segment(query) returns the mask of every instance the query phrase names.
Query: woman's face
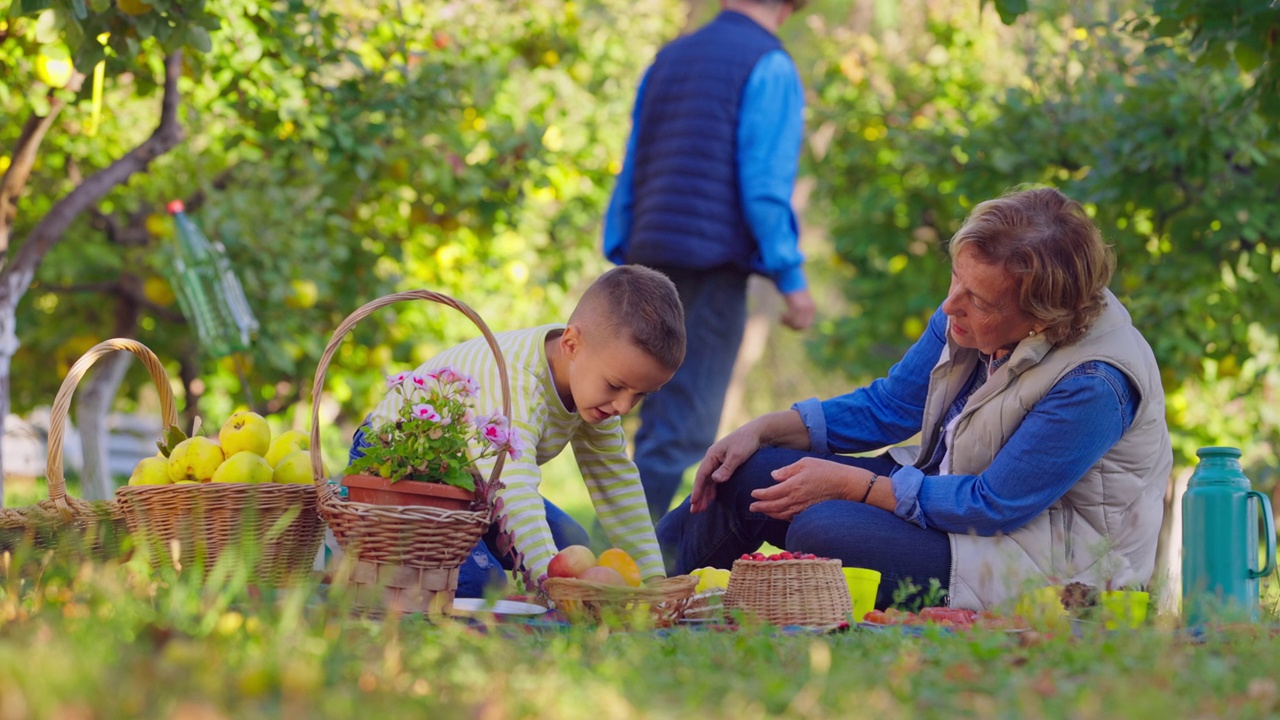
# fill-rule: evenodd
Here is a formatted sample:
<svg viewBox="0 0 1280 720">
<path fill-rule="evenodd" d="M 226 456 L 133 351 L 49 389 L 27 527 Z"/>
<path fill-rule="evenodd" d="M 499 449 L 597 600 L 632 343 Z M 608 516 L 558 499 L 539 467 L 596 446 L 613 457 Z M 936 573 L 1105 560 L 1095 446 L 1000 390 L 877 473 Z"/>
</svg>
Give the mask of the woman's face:
<svg viewBox="0 0 1280 720">
<path fill-rule="evenodd" d="M 953 260 L 950 290 L 942 308 L 949 318 L 951 337 L 959 346 L 976 349 L 999 358 L 1037 327 L 1021 310 L 1018 304 L 1014 279 L 1002 266 L 981 263 L 972 249 L 963 246 Z"/>
</svg>

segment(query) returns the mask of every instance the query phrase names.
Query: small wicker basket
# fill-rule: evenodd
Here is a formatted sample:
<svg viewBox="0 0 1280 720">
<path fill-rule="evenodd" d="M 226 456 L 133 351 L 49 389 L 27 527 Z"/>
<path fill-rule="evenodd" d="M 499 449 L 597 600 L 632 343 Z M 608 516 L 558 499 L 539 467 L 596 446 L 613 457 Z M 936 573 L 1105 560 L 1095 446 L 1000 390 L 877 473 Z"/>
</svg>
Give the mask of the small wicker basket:
<svg viewBox="0 0 1280 720">
<path fill-rule="evenodd" d="M 697 579 L 687 574 L 654 581 L 640 587 L 608 585 L 571 578 L 548 578 L 544 585 L 547 595 L 572 622 L 600 623 L 619 622 L 626 625 L 651 623 L 655 627 L 667 627 L 677 622 L 683 617 L 697 584 Z"/>
<path fill-rule="evenodd" d="M 82 534 L 90 551 L 95 555 L 111 555 L 119 549 L 119 541 L 128 533 L 119 500 L 87 501 L 67 495 L 63 466 L 63 442 L 73 394 L 79 382 L 98 359 L 116 351 L 126 351 L 134 354 L 148 371 L 159 395 L 163 420 L 166 425 L 177 423 L 173 394 L 163 366 L 151 350 L 133 339 L 114 338 L 102 342 L 89 349 L 70 369 L 56 396 L 51 409 L 46 473 L 48 484 L 49 498 L 29 507 L 0 509 L 0 549 L 11 549 L 24 540 L 39 548 L 50 548 L 66 529 L 71 529 Z"/>
<path fill-rule="evenodd" d="M 234 547 L 238 558 L 249 564 L 252 581 L 270 586 L 281 586 L 310 572 L 322 538 L 323 529 L 315 509 L 315 490 L 309 485 L 284 484 L 209 483 L 129 486 L 117 489 L 118 512 L 154 566 L 171 565 L 179 569 L 199 567 L 206 578 L 226 551 Z M 168 376 L 152 352 L 141 344 L 129 339 L 113 339 L 95 346 L 71 370 L 55 403 L 54 421 L 50 435 L 50 486 L 62 489 L 60 401 L 69 405 L 71 391 L 89 363 L 113 349 L 126 349 L 141 357 L 159 391 L 165 428 L 178 423 Z M 57 464 L 53 462 L 55 446 L 59 457 Z"/>
<path fill-rule="evenodd" d="M 399 302 L 422 300 L 438 303 L 459 311 L 478 327 L 496 358 L 500 374 L 504 416 L 511 417 L 511 400 L 505 360 L 491 330 L 471 308 L 452 298 L 425 289 L 391 294 L 369 302 L 352 313 L 335 330 L 317 366 L 312 392 L 311 453 L 313 475 L 319 496 L 319 513 L 332 530 L 345 555 L 333 575 L 334 584 L 350 587 L 357 607 L 378 614 L 385 610 L 414 613 L 440 614 L 450 609 L 458 581 L 458 569 L 492 522 L 494 502 L 505 454 L 498 455 L 488 480 L 477 476 L 475 500 L 469 510 L 447 510 L 433 507 L 377 505 L 350 501 L 340 497 L 334 485 L 328 484 L 320 452 L 319 433 L 319 409 L 327 368 L 344 338 L 360 320 L 381 308 Z"/>
<path fill-rule="evenodd" d="M 842 562 L 835 559 L 758 561 L 738 559 L 734 563 L 724 598 L 724 609 L 729 610 L 740 609 L 774 625 L 825 626 L 847 622 L 852 611 L 850 595 L 841 570 Z"/>
</svg>

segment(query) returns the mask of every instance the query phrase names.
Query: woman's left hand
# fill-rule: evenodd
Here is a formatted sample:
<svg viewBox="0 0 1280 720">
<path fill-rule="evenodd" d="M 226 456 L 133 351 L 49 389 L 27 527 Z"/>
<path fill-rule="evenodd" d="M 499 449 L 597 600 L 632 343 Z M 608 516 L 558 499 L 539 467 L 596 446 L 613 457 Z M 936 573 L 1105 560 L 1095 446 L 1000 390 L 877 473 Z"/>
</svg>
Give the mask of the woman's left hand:
<svg viewBox="0 0 1280 720">
<path fill-rule="evenodd" d="M 751 494 L 756 501 L 752 503 L 749 509 L 777 519 L 789 521 L 796 515 L 815 503 L 835 499 L 848 499 L 849 488 L 853 485 L 853 477 L 859 470 L 842 464 L 811 457 L 807 457 L 771 472 L 776 485 L 755 490 Z"/>
</svg>

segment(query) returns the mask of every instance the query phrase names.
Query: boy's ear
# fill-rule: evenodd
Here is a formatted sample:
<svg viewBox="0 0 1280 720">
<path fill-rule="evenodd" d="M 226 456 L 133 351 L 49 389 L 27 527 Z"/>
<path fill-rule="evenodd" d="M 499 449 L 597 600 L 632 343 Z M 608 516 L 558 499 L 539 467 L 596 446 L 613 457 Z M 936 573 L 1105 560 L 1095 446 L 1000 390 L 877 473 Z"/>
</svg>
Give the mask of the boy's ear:
<svg viewBox="0 0 1280 720">
<path fill-rule="evenodd" d="M 567 358 L 573 358 L 581 347 L 582 339 L 580 328 L 575 324 L 569 324 L 561 335 L 559 339 L 560 346 L 562 351 Z"/>
</svg>

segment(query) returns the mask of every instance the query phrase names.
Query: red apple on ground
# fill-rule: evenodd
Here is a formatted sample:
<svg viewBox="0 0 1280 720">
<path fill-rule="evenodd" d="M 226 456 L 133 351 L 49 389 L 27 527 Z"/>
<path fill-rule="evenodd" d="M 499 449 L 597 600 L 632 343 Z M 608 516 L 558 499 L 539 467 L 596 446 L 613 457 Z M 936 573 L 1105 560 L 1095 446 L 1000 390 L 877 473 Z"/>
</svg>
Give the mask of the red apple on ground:
<svg viewBox="0 0 1280 720">
<path fill-rule="evenodd" d="M 611 568 L 599 566 L 595 566 L 584 570 L 577 578 L 581 580 L 602 584 L 610 585 L 627 586 L 627 583 L 621 574 Z"/>
<path fill-rule="evenodd" d="M 596 566 L 596 558 L 594 554 L 588 547 L 581 545 L 572 545 L 563 549 L 552 558 L 548 567 L 548 577 L 577 578 L 585 571 Z"/>
</svg>

